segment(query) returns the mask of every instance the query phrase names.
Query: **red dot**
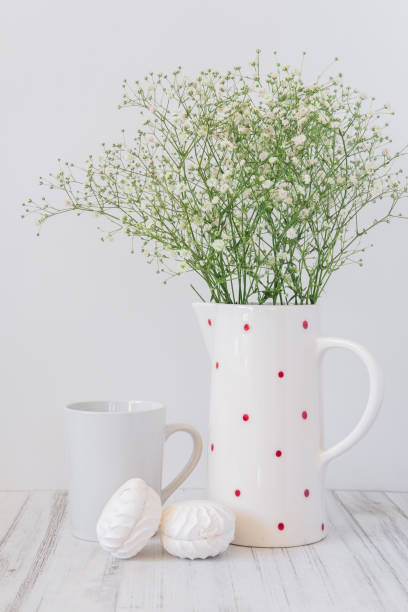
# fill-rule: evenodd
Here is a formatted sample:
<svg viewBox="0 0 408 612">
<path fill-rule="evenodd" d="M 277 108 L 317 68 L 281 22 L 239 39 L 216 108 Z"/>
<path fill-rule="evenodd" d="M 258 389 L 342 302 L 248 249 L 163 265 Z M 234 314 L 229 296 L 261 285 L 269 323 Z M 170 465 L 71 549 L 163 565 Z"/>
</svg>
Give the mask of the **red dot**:
<svg viewBox="0 0 408 612">
<path fill-rule="evenodd" d="M 219 369 L 219 362 L 217 361 L 215 365 L 216 369 Z"/>
<path fill-rule="evenodd" d="M 309 497 L 310 493 L 309 489 L 305 489 L 304 491 L 304 495 L 306 498 Z"/>
<path fill-rule="evenodd" d="M 212 323 L 211 319 L 208 319 L 208 325 L 211 326 L 212 324 Z"/>
<path fill-rule="evenodd" d="M 304 320 L 302 324 L 303 328 L 306 330 L 308 329 L 309 325 L 308 321 L 306 320 Z"/>
<path fill-rule="evenodd" d="M 282 531 L 285 528 L 284 523 L 280 522 L 279 524 L 278 522 L 278 529 Z"/>
<path fill-rule="evenodd" d="M 211 451 L 214 451 L 214 445 L 212 442 L 210 447 Z"/>
<path fill-rule="evenodd" d="M 302 413 L 302 417 L 303 419 L 307 419 L 308 418 L 308 414 L 307 411 L 303 411 Z"/>
<path fill-rule="evenodd" d="M 247 322 L 243 327 L 244 331 L 249 331 L 250 327 L 250 326 Z"/>
<path fill-rule="evenodd" d="M 244 421 L 248 421 L 249 420 L 249 416 L 248 414 L 244 414 L 242 418 L 243 418 Z"/>
<path fill-rule="evenodd" d="M 285 377 L 284 376 L 284 372 L 283 371 L 279 371 L 278 373 L 278 377 L 281 378 Z"/>
<path fill-rule="evenodd" d="M 235 496 L 239 497 L 241 495 L 241 491 L 238 489 L 236 490 L 235 491 Z"/>
<path fill-rule="evenodd" d="M 277 458 L 281 457 L 282 453 L 281 450 L 277 450 L 275 454 Z"/>
<path fill-rule="evenodd" d="M 324 523 L 322 523 L 321 526 L 321 530 L 324 531 L 325 527 Z"/>
</svg>

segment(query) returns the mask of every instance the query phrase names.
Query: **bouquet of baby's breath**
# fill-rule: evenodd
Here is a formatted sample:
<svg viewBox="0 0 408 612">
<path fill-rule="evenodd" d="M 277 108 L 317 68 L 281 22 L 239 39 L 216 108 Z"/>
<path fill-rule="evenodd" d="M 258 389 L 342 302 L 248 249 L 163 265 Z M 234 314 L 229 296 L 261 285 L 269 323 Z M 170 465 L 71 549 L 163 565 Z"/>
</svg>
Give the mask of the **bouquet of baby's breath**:
<svg viewBox="0 0 408 612">
<path fill-rule="evenodd" d="M 84 168 L 61 162 L 58 172 L 39 182 L 64 193 L 65 203 L 54 205 L 45 198 L 38 205 L 29 199 L 24 211 L 40 213 L 38 223 L 66 211 L 91 212 L 110 221 L 109 238 L 122 231 L 137 243 L 149 262 L 157 264 L 157 271 L 173 276 L 192 270 L 207 283 L 211 301 L 230 303 L 314 304 L 334 271 L 349 262 L 361 263 L 362 240 L 370 229 L 393 218 L 397 201 L 407 193 L 407 185 L 392 164 L 403 152 L 391 154 L 387 147 L 390 139 L 382 133 L 391 112 L 388 105 L 377 107 L 374 100 L 343 84 L 342 75 L 305 84 L 300 72 L 276 62 L 275 71 L 261 76 L 258 53 L 249 76 L 238 67 L 224 74 L 209 69 L 193 79 L 183 75 L 180 68 L 170 75 L 158 73 L 132 85 L 125 80 L 122 107 L 136 107 L 143 116 L 134 140 L 104 146 L 100 157 L 89 156 Z"/>
</svg>

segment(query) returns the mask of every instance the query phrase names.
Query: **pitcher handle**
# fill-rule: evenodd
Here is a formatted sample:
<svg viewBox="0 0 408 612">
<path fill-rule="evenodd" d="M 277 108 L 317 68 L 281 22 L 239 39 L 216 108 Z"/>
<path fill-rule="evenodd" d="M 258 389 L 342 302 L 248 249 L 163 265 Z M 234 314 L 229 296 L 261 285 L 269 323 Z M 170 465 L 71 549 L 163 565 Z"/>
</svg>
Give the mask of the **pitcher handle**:
<svg viewBox="0 0 408 612">
<path fill-rule="evenodd" d="M 187 424 L 170 424 L 165 426 L 165 441 L 173 434 L 180 431 L 188 433 L 191 437 L 193 441 L 193 449 L 189 459 L 185 466 L 175 478 L 162 490 L 161 495 L 162 502 L 164 503 L 168 498 L 187 478 L 196 466 L 201 456 L 202 450 L 202 438 L 195 428 Z"/>
<path fill-rule="evenodd" d="M 341 348 L 350 350 L 360 358 L 366 367 L 369 378 L 369 393 L 366 407 L 359 421 L 353 430 L 343 439 L 330 448 L 322 451 L 321 456 L 322 463 L 326 464 L 334 458 L 342 454 L 354 445 L 369 429 L 373 423 L 378 413 L 383 397 L 383 377 L 382 372 L 373 356 L 366 348 L 355 342 L 341 338 L 327 337 L 327 338 L 317 338 L 318 350 L 318 354 L 321 355 L 329 348 Z"/>
</svg>

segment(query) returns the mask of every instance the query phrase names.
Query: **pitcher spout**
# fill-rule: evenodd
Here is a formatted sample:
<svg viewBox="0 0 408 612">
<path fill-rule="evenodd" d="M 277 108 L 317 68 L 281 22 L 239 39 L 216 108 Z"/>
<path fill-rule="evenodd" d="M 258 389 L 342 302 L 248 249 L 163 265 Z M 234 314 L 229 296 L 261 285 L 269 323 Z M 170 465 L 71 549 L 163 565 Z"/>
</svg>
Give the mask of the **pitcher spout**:
<svg viewBox="0 0 408 612">
<path fill-rule="evenodd" d="M 193 303 L 193 308 L 197 318 L 202 335 L 210 357 L 211 358 L 213 357 L 214 337 L 215 315 L 217 304 L 213 303 L 206 303 Z"/>
</svg>

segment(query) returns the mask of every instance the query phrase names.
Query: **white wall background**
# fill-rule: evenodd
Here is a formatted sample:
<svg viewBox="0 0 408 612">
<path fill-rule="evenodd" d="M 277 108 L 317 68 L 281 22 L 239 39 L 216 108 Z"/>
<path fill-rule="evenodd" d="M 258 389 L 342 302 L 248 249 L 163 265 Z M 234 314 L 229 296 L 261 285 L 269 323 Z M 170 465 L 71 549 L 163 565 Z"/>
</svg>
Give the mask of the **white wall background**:
<svg viewBox="0 0 408 612">
<path fill-rule="evenodd" d="M 38 193 L 37 177 L 55 169 L 57 156 L 79 161 L 97 150 L 100 142 L 114 140 L 122 126 L 133 127 L 131 111 L 117 111 L 122 77 L 139 78 L 149 71 L 169 71 L 181 63 L 191 75 L 209 66 L 225 69 L 251 60 L 257 47 L 262 48 L 265 65 L 276 48 L 284 62 L 299 63 L 302 50 L 308 51 L 306 72 L 313 76 L 336 55 L 348 82 L 393 105 L 398 116 L 392 129 L 396 147 L 408 142 L 407 71 L 408 40 L 407 33 L 408 4 L 403 0 L 341 1 L 303 0 L 181 0 L 145 2 L 126 0 L 110 1 L 2 0 L 0 12 L 2 144 L 0 150 L 1 193 L 0 408 L 0 489 L 65 487 L 61 408 L 67 401 L 98 398 L 156 398 L 167 402 L 169 421 L 189 421 L 206 436 L 209 364 L 190 305 L 193 298 L 188 278 L 176 280 L 165 287 L 141 257 L 131 255 L 126 238 L 110 244 L 100 244 L 95 220 L 65 216 L 46 225 L 40 238 L 36 238 L 33 223 L 19 219 L 21 201 Z M 408 325 L 407 299 L 408 221 L 380 229 L 373 237 L 377 247 L 367 255 L 365 268 L 348 268 L 335 275 L 321 304 L 323 333 L 349 337 L 367 345 L 378 357 L 386 374 L 386 394 L 382 413 L 369 434 L 358 446 L 329 466 L 328 485 L 340 487 L 408 489 L 408 357 L 407 353 Z M 327 444 L 344 436 L 356 423 L 365 401 L 367 383 L 362 366 L 352 355 L 334 352 L 324 366 Z M 166 477 L 182 464 L 190 443 L 181 438 L 168 443 Z M 189 481 L 192 486 L 205 483 L 205 458 Z"/>
</svg>

